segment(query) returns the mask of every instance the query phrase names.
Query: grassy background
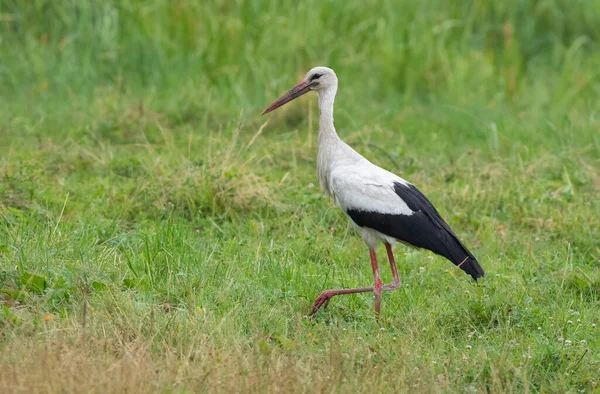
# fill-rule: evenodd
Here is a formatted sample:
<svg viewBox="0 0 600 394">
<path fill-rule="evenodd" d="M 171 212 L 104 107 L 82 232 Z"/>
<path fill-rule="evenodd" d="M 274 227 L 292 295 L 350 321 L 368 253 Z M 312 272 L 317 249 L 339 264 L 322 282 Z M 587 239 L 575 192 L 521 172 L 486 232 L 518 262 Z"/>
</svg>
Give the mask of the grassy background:
<svg viewBox="0 0 600 394">
<path fill-rule="evenodd" d="M 580 392 L 598 390 L 600 367 L 598 324 L 600 305 L 600 131 L 600 2 L 545 0 L 455 2 L 439 1 L 133 1 L 3 0 L 0 4 L 0 385 L 11 392 L 221 391 L 226 392 L 465 392 Z M 367 250 L 344 217 L 316 187 L 316 98 L 309 95 L 263 119 L 258 113 L 316 64 L 333 67 L 341 80 L 335 119 L 340 135 L 366 157 L 415 183 L 426 193 L 483 265 L 487 276 L 476 285 L 450 263 L 429 253 L 396 247 L 403 288 L 383 297 L 381 323 L 375 322 L 370 295 L 340 297 L 313 320 L 305 318 L 315 297 L 326 288 L 367 285 L 372 282 Z M 382 248 L 379 252 L 384 279 L 391 280 Z"/>
</svg>

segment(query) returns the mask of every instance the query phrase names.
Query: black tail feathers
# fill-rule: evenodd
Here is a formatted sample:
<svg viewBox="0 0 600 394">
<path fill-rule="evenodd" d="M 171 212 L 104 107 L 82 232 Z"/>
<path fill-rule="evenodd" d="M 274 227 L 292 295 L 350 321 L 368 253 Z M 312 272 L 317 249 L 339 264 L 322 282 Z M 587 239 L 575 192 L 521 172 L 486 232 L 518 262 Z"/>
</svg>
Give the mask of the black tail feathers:
<svg viewBox="0 0 600 394">
<path fill-rule="evenodd" d="M 479 278 L 484 276 L 484 272 L 482 267 L 479 264 L 476 259 L 472 258 L 469 256 L 465 256 L 461 263 L 455 260 L 452 262 L 468 274 L 472 276 L 476 280 Z"/>
<path fill-rule="evenodd" d="M 447 232 L 445 239 L 444 246 L 439 254 L 445 257 L 471 276 L 476 280 L 479 278 L 484 276 L 484 271 L 476 259 L 472 254 L 453 233 Z"/>
</svg>

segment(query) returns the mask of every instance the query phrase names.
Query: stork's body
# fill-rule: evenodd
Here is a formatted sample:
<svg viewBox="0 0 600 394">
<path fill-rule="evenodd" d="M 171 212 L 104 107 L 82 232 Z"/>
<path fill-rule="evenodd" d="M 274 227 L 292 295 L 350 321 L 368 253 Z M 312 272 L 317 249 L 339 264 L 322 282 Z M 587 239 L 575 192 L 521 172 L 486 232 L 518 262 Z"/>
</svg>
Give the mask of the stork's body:
<svg viewBox="0 0 600 394">
<path fill-rule="evenodd" d="M 337 78 L 333 70 L 325 67 L 316 67 L 310 71 L 302 81 L 263 112 L 267 113 L 311 90 L 315 90 L 319 98 L 319 125 L 317 171 L 321 188 L 334 199 L 335 204 L 344 211 L 369 249 L 374 276 L 374 286 L 352 289 L 326 290 L 315 301 L 311 315 L 335 295 L 374 291 L 376 314 L 380 313 L 380 299 L 382 290 L 394 290 L 401 286 L 391 246 L 396 241 L 420 248 L 425 248 L 448 259 L 475 279 L 485 274 L 473 255 L 460 241 L 427 198 L 413 185 L 396 175 L 373 164 L 341 140 L 336 133 L 333 120 L 333 106 L 337 88 Z M 384 286 L 381 281 L 375 251 L 379 241 L 385 244 L 393 275 L 393 283 Z"/>
</svg>

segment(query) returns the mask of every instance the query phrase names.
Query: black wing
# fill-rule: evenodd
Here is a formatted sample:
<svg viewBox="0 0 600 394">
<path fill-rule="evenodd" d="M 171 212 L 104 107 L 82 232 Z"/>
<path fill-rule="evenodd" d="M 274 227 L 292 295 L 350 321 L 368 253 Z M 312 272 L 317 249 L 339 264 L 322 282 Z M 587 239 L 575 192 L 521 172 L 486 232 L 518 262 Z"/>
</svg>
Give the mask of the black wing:
<svg viewBox="0 0 600 394">
<path fill-rule="evenodd" d="M 381 233 L 419 248 L 425 248 L 448 259 L 475 279 L 484 276 L 484 271 L 472 254 L 458 238 L 450 227 L 442 218 L 430 201 L 413 185 L 394 182 L 394 191 L 408 206 L 415 213 L 411 215 L 391 214 L 350 209 L 346 212 L 358 226 L 371 228 Z"/>
</svg>

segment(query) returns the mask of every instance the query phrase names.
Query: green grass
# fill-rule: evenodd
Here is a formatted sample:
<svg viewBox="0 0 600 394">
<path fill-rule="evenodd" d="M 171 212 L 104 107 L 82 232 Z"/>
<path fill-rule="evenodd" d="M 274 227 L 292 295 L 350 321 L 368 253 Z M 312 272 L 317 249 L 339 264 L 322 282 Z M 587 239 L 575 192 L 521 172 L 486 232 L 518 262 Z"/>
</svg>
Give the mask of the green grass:
<svg viewBox="0 0 600 394">
<path fill-rule="evenodd" d="M 482 1 L 452 5 L 445 1 L 202 1 L 3 1 L 0 5 L 0 355 L 0 386 L 12 392 L 373 392 L 586 392 L 599 390 L 600 242 L 600 1 Z M 309 95 L 261 119 L 260 111 L 317 64 L 333 67 L 341 80 L 335 114 L 339 134 L 362 154 L 420 186 L 478 258 L 487 274 L 477 285 L 448 262 L 427 252 L 396 246 L 403 288 L 383 296 L 381 322 L 375 321 L 371 295 L 339 297 L 313 319 L 305 318 L 315 297 L 324 289 L 367 285 L 372 282 L 367 250 L 341 212 L 319 191 L 315 174 L 317 98 Z M 391 279 L 383 248 L 378 251 L 385 282 Z"/>
</svg>

